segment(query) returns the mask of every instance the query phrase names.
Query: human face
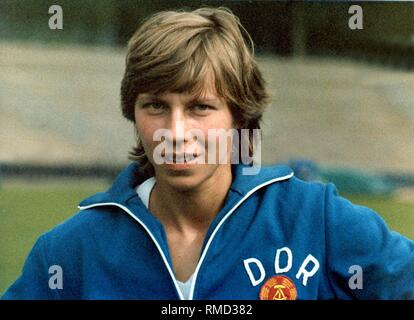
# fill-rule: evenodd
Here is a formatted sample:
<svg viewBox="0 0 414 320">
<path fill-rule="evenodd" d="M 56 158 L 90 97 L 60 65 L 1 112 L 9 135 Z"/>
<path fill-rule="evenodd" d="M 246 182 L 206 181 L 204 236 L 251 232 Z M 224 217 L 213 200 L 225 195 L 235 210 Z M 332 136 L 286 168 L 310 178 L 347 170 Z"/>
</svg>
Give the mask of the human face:
<svg viewBox="0 0 414 320">
<path fill-rule="evenodd" d="M 212 86 L 207 86 L 199 99 L 188 93 L 165 92 L 156 96 L 150 93 L 142 93 L 138 95 L 135 106 L 135 113 L 136 127 L 148 159 L 154 168 L 157 181 L 166 183 L 180 190 L 194 189 L 200 186 L 212 177 L 219 178 L 224 170 L 231 170 L 230 160 L 231 156 L 231 142 L 229 142 L 225 151 L 227 159 L 224 164 L 217 161 L 212 162 L 208 161 L 209 146 L 213 145 L 208 137 L 209 130 L 220 129 L 229 130 L 234 128 L 232 115 L 228 105 L 223 97 L 218 96 Z M 174 148 L 173 154 L 181 154 L 190 152 L 204 157 L 204 163 L 197 163 L 191 162 L 168 164 L 158 164 L 154 159 L 154 151 L 161 141 L 154 141 L 154 133 L 160 129 L 168 130 L 171 134 L 169 139 Z M 188 137 L 187 133 L 195 129 L 203 135 L 204 145 Z M 219 143 L 216 139 L 214 151 L 219 154 Z M 178 141 L 183 141 L 180 149 Z M 178 130 L 180 125 L 183 130 Z"/>
</svg>

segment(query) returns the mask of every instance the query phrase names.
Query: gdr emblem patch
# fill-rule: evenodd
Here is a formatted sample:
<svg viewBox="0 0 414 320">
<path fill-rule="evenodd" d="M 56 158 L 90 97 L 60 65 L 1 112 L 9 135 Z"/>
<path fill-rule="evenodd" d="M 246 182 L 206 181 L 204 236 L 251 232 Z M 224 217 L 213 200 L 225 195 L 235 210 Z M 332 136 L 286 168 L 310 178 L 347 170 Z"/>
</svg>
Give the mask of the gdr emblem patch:
<svg viewBox="0 0 414 320">
<path fill-rule="evenodd" d="M 265 282 L 260 291 L 260 300 L 296 300 L 297 296 L 297 291 L 295 285 L 289 277 L 285 276 L 273 276 Z"/>
</svg>

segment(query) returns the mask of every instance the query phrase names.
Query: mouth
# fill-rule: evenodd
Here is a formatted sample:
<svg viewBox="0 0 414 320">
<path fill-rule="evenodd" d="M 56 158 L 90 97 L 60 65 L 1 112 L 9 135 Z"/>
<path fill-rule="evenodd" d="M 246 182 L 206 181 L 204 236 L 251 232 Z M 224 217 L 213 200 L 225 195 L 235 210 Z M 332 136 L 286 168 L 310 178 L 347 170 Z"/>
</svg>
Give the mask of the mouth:
<svg viewBox="0 0 414 320">
<path fill-rule="evenodd" d="M 167 164 L 187 164 L 195 162 L 195 161 L 200 155 L 201 154 L 191 153 L 186 153 L 178 154 L 174 153 L 172 154 L 166 154 L 165 153 L 164 158 Z"/>
</svg>

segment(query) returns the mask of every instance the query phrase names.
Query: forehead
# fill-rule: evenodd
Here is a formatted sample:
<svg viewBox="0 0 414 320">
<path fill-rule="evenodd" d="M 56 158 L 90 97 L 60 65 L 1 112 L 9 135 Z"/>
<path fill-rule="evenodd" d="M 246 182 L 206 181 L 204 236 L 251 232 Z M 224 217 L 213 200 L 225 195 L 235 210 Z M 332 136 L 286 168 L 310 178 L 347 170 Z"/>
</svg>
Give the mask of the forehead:
<svg viewBox="0 0 414 320">
<path fill-rule="evenodd" d="M 186 91 L 182 92 L 174 89 L 170 90 L 161 91 L 145 92 L 139 94 L 137 99 L 162 98 L 166 99 L 175 97 L 179 96 L 181 99 L 190 100 L 216 101 L 225 100 L 217 91 L 212 77 L 208 77 L 208 79 L 206 79 L 201 83 L 190 91 Z"/>
</svg>

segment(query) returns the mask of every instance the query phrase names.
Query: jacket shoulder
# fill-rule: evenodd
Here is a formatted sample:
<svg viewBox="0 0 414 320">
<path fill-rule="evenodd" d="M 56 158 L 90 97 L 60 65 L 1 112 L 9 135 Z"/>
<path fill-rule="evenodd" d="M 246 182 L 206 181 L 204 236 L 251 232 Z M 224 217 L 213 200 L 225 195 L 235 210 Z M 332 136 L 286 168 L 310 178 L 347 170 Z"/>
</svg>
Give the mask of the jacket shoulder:
<svg viewBox="0 0 414 320">
<path fill-rule="evenodd" d="M 114 228 L 124 219 L 124 215 L 120 213 L 118 208 L 108 206 L 106 207 L 94 208 L 82 210 L 79 211 L 69 218 L 46 232 L 41 236 L 44 238 L 47 252 L 57 252 L 71 248 L 76 248 L 88 244 L 88 242 L 99 234 L 108 235 L 113 233 Z"/>
</svg>

